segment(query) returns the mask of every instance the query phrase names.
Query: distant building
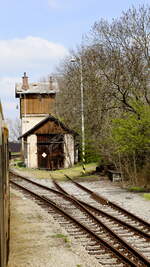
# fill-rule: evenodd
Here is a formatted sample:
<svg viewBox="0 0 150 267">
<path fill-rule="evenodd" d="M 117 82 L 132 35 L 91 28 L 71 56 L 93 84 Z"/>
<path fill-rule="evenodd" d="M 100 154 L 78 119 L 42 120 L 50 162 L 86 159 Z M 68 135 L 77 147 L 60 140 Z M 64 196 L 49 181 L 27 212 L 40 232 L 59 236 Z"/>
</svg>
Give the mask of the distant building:
<svg viewBox="0 0 150 267">
<path fill-rule="evenodd" d="M 9 148 L 10 152 L 20 152 L 21 150 L 21 144 L 17 142 L 9 142 Z"/>
<path fill-rule="evenodd" d="M 20 116 L 22 124 L 22 133 L 20 137 L 22 140 L 22 150 L 24 157 L 24 161 L 27 167 L 32 168 L 57 169 L 62 168 L 66 168 L 72 166 L 77 160 L 77 150 L 75 144 L 75 137 L 77 134 L 72 130 L 68 128 L 59 120 L 55 116 L 56 112 L 55 111 L 55 97 L 58 90 L 57 83 L 51 76 L 49 82 L 41 82 L 29 84 L 28 79 L 25 72 L 22 78 L 22 84 L 16 84 L 16 97 L 20 99 Z"/>
</svg>

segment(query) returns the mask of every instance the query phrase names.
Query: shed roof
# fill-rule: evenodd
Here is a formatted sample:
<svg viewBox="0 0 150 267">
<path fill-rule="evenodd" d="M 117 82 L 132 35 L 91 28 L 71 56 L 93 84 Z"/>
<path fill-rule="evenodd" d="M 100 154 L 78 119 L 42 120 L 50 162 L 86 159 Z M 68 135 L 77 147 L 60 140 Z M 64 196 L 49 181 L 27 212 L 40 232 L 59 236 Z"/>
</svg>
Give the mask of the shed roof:
<svg viewBox="0 0 150 267">
<path fill-rule="evenodd" d="M 33 127 L 18 138 L 19 139 L 26 137 L 31 134 L 32 134 L 41 127 L 49 121 L 50 121 L 54 122 L 57 126 L 61 127 L 62 130 L 73 135 L 78 135 L 78 133 L 65 126 L 60 120 L 51 115 L 48 115 L 48 116 L 38 123 Z"/>
</svg>

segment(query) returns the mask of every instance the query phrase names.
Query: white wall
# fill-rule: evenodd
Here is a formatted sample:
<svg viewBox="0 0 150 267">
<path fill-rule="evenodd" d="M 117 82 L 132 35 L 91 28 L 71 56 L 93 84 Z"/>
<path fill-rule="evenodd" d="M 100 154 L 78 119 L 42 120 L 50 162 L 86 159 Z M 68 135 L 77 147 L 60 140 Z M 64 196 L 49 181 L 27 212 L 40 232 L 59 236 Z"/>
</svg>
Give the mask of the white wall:
<svg viewBox="0 0 150 267">
<path fill-rule="evenodd" d="M 31 116 L 27 115 L 26 117 L 22 117 L 22 134 L 23 134 L 29 130 L 42 120 L 45 119 L 46 115 L 42 114 L 44 115 L 35 115 L 37 116 L 29 115 Z"/>
<path fill-rule="evenodd" d="M 70 167 L 74 165 L 74 159 L 75 161 L 74 156 L 74 136 L 70 134 L 65 134 L 64 137 L 64 157 L 65 155 L 64 162 L 64 168 L 66 168 Z"/>
<path fill-rule="evenodd" d="M 30 168 L 37 168 L 38 166 L 38 162 L 37 147 L 37 136 L 33 134 L 34 135 L 29 135 L 27 138 L 27 145 L 28 143 L 27 148 L 27 167 Z"/>
</svg>

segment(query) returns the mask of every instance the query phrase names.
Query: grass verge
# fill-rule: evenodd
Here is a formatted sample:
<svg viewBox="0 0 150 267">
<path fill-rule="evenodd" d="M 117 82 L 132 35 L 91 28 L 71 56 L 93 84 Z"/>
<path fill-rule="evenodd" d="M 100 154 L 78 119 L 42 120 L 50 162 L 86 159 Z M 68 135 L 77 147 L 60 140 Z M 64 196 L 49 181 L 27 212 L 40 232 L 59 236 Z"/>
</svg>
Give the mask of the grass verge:
<svg viewBox="0 0 150 267">
<path fill-rule="evenodd" d="M 85 169 L 86 169 L 85 173 L 83 176 L 82 170 L 82 166 L 81 164 L 77 164 L 72 167 L 67 169 L 55 170 L 56 171 L 44 170 L 34 169 L 26 168 L 23 163 L 22 161 L 15 159 L 12 164 L 12 165 L 15 169 L 20 171 L 25 175 L 32 177 L 41 178 L 46 178 L 50 179 L 53 178 L 59 180 L 64 180 L 68 179 L 64 176 L 67 175 L 72 178 L 76 178 L 79 177 L 84 179 L 85 178 L 93 178 L 93 177 L 92 173 L 95 171 L 97 164 L 98 163 L 89 163 L 85 165 Z M 98 178 L 98 176 L 94 174 L 94 178 Z"/>
<path fill-rule="evenodd" d="M 134 186 L 127 189 L 130 190 L 128 191 L 140 193 L 141 192 L 145 192 L 146 190 L 146 189 L 138 186 Z"/>
<path fill-rule="evenodd" d="M 146 200 L 150 200 L 150 193 L 144 193 L 143 196 Z"/>
</svg>

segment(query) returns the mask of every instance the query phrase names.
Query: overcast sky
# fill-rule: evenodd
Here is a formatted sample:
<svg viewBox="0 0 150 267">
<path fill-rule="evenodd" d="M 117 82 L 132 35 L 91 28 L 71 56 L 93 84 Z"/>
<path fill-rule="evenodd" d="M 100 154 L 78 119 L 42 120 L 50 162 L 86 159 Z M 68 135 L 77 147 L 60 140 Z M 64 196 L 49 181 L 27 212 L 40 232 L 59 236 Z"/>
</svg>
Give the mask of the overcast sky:
<svg viewBox="0 0 150 267">
<path fill-rule="evenodd" d="M 31 82 L 35 81 L 39 81 L 40 78 L 54 72 L 59 61 L 69 53 L 69 49 L 74 48 L 81 43 L 82 35 L 88 33 L 93 24 L 101 18 L 104 18 L 110 20 L 113 18 L 119 17 L 123 11 L 125 11 L 133 5 L 137 7 L 142 4 L 147 4 L 150 0 L 123 0 L 125 1 L 117 0 L 46 0 L 0 0 L 0 96 L 3 106 L 5 118 L 9 118 L 14 119 L 19 116 L 19 112 L 16 108 L 17 101 L 15 98 L 15 83 L 21 80 L 22 75 L 26 70 Z"/>
</svg>

